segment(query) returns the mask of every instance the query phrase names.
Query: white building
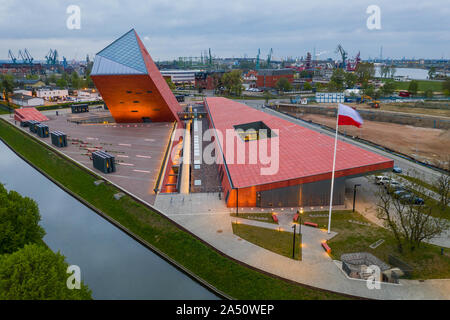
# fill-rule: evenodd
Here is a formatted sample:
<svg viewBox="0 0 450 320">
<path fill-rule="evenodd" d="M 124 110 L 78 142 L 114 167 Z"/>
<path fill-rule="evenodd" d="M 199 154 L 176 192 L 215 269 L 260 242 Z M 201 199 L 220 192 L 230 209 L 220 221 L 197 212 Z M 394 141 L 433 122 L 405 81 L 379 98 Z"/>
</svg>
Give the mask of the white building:
<svg viewBox="0 0 450 320">
<path fill-rule="evenodd" d="M 66 89 L 38 89 L 36 93 L 37 93 L 37 97 L 43 98 L 45 99 L 64 98 L 68 96 L 68 90 Z"/>
<path fill-rule="evenodd" d="M 23 95 L 23 94 L 19 93 L 15 94 L 11 97 L 12 103 L 24 107 L 33 107 L 40 106 L 44 105 L 44 99 L 27 95 Z"/>
<path fill-rule="evenodd" d="M 319 103 L 343 103 L 345 98 L 344 95 L 344 93 L 337 92 L 331 93 L 325 93 L 319 92 L 321 93 L 316 93 L 316 102 Z"/>
<path fill-rule="evenodd" d="M 18 89 L 19 90 L 15 90 L 14 89 L 13 94 L 20 94 L 30 96 L 32 96 L 32 91 L 28 90 Z"/>
<path fill-rule="evenodd" d="M 195 84 L 195 74 L 201 71 L 197 70 L 162 70 L 160 71 L 164 78 L 170 77 L 171 81 L 175 84 L 186 83 Z"/>
</svg>

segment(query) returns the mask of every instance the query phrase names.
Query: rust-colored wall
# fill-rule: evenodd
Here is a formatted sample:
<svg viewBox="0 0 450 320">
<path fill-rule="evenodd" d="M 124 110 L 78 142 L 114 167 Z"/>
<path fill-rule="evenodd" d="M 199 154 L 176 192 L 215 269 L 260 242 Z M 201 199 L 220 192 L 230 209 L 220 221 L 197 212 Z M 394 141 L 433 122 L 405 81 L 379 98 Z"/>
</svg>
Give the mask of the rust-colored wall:
<svg viewBox="0 0 450 320">
<path fill-rule="evenodd" d="M 257 75 L 257 79 L 256 83 L 257 87 L 260 87 L 275 88 L 278 80 L 283 77 L 288 79 L 290 83 L 292 83 L 294 79 L 294 75 L 285 75 L 269 76 Z M 265 77 L 265 81 L 264 83 L 264 79 Z"/>
<path fill-rule="evenodd" d="M 142 122 L 142 117 L 148 117 L 155 122 L 168 122 L 177 121 L 176 117 L 169 108 L 167 104 L 159 92 L 149 75 L 93 75 L 92 78 L 102 97 L 109 109 L 116 122 L 120 123 L 129 122 Z M 131 94 L 126 92 L 131 90 Z M 138 100 L 138 103 L 133 102 Z"/>
<path fill-rule="evenodd" d="M 252 207 L 256 206 L 256 192 L 263 191 L 296 185 L 331 179 L 331 172 L 319 175 L 295 179 L 276 182 L 268 184 L 254 186 L 243 188 L 239 188 L 238 203 L 240 207 Z M 346 170 L 335 172 L 335 178 L 350 176 L 373 171 L 389 169 L 393 167 L 394 162 L 392 161 L 377 165 L 372 165 L 363 167 L 353 168 Z M 228 191 L 230 191 L 230 195 L 227 201 L 227 207 L 236 207 L 236 189 L 232 191 L 225 173 L 222 185 L 225 197 Z"/>
</svg>

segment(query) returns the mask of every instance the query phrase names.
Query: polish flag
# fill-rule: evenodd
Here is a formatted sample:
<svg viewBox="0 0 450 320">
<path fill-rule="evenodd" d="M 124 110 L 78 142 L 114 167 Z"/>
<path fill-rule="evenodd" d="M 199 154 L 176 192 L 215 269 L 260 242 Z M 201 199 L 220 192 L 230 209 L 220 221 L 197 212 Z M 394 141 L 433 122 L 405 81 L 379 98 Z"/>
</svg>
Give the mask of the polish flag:
<svg viewBox="0 0 450 320">
<path fill-rule="evenodd" d="M 347 105 L 339 104 L 338 109 L 338 125 L 351 125 L 355 126 L 359 128 L 363 124 L 363 120 L 362 118 L 357 111 Z"/>
</svg>

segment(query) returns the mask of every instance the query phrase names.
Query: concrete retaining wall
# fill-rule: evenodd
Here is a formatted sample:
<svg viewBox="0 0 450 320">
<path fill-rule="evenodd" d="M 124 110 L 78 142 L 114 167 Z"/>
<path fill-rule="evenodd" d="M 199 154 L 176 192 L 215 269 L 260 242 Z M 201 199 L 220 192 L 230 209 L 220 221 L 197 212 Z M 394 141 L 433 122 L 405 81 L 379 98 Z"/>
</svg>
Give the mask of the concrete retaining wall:
<svg viewBox="0 0 450 320">
<path fill-rule="evenodd" d="M 450 118 L 432 116 L 411 114 L 404 113 L 375 111 L 371 110 L 360 110 L 358 111 L 364 120 L 386 122 L 420 127 L 444 129 L 450 129 Z M 316 106 L 281 104 L 278 107 L 280 111 L 287 112 L 317 114 L 333 117 L 336 117 L 336 108 L 332 108 L 314 105 Z"/>
</svg>

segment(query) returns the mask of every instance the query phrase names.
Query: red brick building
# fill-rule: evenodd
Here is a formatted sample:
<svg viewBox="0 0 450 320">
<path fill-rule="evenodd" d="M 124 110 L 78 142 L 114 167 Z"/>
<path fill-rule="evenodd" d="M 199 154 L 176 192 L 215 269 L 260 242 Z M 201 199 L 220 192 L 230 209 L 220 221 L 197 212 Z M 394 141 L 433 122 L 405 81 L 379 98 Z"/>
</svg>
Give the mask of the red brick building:
<svg viewBox="0 0 450 320">
<path fill-rule="evenodd" d="M 265 69 L 259 70 L 257 75 L 256 86 L 259 88 L 275 88 L 278 80 L 283 77 L 288 79 L 291 84 L 294 80 L 294 70 L 287 68 L 285 69 Z"/>
</svg>

